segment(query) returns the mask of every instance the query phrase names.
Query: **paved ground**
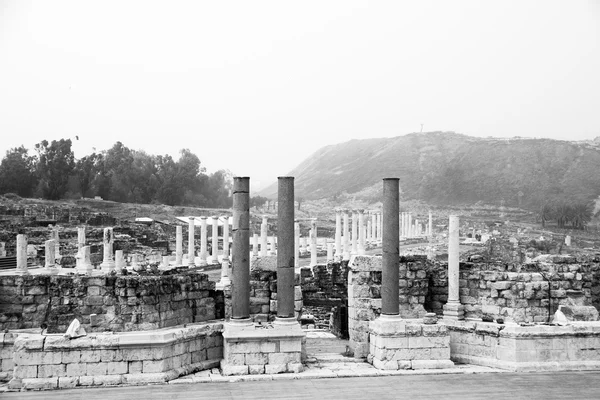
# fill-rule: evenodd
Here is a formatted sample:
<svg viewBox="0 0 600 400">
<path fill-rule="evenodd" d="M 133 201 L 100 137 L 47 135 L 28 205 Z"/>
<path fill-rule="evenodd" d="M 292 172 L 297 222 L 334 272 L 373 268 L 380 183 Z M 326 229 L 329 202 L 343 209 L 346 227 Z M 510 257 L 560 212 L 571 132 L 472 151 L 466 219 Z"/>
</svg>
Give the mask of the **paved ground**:
<svg viewBox="0 0 600 400">
<path fill-rule="evenodd" d="M 565 372 L 561 373 L 520 373 L 453 375 L 412 375 L 364 378 L 313 379 L 305 380 L 278 380 L 267 382 L 204 383 L 172 385 L 168 384 L 161 385 L 111 388 L 77 389 L 41 392 L 1 393 L 1 399 L 57 399 L 61 400 L 78 399 L 92 400 L 173 399 L 313 399 L 322 400 L 335 399 L 354 400 L 375 399 L 379 400 L 392 399 L 438 399 L 443 400 L 462 399 L 492 399 L 513 400 L 524 399 L 528 400 L 541 399 L 545 400 L 562 399 L 600 399 L 600 372 Z"/>
</svg>

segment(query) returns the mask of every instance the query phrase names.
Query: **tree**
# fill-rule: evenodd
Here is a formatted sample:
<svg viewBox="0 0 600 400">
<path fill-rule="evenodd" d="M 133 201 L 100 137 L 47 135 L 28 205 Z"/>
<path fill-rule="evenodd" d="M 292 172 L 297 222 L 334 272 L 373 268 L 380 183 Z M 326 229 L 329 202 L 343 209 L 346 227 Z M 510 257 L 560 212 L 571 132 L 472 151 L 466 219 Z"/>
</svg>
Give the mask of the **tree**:
<svg viewBox="0 0 600 400">
<path fill-rule="evenodd" d="M 43 197 L 48 199 L 55 200 L 62 198 L 67 191 L 69 178 L 73 170 L 75 165 L 73 152 L 71 148 L 72 143 L 70 139 L 61 139 L 58 141 L 54 140 L 49 144 L 46 139 L 34 146 L 38 154 L 39 160 L 37 164 L 37 173 L 39 180 L 39 184 Z"/>
<path fill-rule="evenodd" d="M 103 158 L 102 154 L 93 153 L 76 161 L 74 169 L 77 177 L 77 180 L 82 197 L 85 197 L 88 192 L 91 188 L 94 181 L 101 168 L 101 164 L 103 163 Z"/>
<path fill-rule="evenodd" d="M 0 193 L 15 193 L 23 197 L 30 197 L 37 183 L 37 178 L 35 174 L 36 162 L 36 156 L 28 156 L 28 150 L 22 146 L 8 151 L 0 164 Z"/>
<path fill-rule="evenodd" d="M 257 195 L 258 196 L 251 197 L 250 200 L 250 207 L 260 207 L 266 203 L 268 199 L 265 197 L 264 197 Z"/>
</svg>

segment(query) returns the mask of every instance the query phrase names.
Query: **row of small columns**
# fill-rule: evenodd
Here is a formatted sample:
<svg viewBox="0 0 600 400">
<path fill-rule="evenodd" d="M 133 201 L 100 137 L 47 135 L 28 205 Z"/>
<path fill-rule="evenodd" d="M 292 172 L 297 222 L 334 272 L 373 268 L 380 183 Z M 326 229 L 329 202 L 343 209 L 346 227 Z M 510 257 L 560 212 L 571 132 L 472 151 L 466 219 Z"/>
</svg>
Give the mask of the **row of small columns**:
<svg viewBox="0 0 600 400">
<path fill-rule="evenodd" d="M 399 178 L 385 178 L 383 182 L 383 207 L 382 216 L 383 220 L 382 245 L 382 284 L 381 288 L 382 308 L 382 318 L 399 318 L 399 234 L 400 230 L 399 197 Z M 464 307 L 460 304 L 459 293 L 459 217 L 452 214 L 449 218 L 448 265 L 448 300 L 444 307 L 444 318 L 451 319 L 464 319 Z"/>
<path fill-rule="evenodd" d="M 365 210 L 361 209 L 355 210 L 350 210 L 336 209 L 335 251 L 335 260 L 349 260 L 351 255 L 361 255 L 365 254 L 366 246 L 367 241 L 376 242 L 380 240 L 381 236 L 381 222 L 382 220 L 380 212 L 370 212 L 370 220 L 367 214 L 367 222 L 365 225 Z M 350 215 L 352 218 L 352 225 L 349 233 L 349 227 Z"/>
<path fill-rule="evenodd" d="M 399 229 L 399 233 L 401 237 L 408 238 L 427 236 L 432 236 L 433 229 L 432 218 L 432 214 L 433 213 L 429 212 L 428 219 L 428 224 L 421 223 L 419 219 L 413 219 L 412 213 L 408 212 L 402 212 L 400 216 Z"/>
<path fill-rule="evenodd" d="M 233 192 L 233 216 L 232 289 L 232 321 L 248 323 L 250 315 L 250 250 L 249 246 L 250 232 L 249 194 L 250 186 L 248 177 L 235 177 Z M 277 253 L 277 291 L 278 295 L 277 318 L 280 322 L 295 321 L 294 314 L 295 235 L 294 212 L 294 177 L 278 177 L 278 218 L 277 241 L 279 245 Z"/>
</svg>

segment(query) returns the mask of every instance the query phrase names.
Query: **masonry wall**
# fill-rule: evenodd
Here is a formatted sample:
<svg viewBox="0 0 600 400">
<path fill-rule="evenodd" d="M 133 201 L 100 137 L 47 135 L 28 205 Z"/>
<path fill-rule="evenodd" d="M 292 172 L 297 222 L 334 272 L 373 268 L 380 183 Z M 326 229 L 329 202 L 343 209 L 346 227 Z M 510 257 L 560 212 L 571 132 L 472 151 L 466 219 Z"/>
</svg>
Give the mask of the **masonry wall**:
<svg viewBox="0 0 600 400">
<path fill-rule="evenodd" d="M 15 389 L 46 389 L 125 384 L 141 384 L 165 382 L 183 375 L 218 366 L 223 354 L 222 323 L 207 323 L 150 332 L 120 333 L 116 334 L 96 333 L 80 338 L 70 339 L 57 335 L 20 334 L 14 342 L 14 369 L 9 387 Z"/>
<path fill-rule="evenodd" d="M 210 282 L 205 274 L 190 273 L 189 274 L 154 276 L 51 276 L 47 275 L 23 276 L 0 276 L 0 329 L 40 328 L 45 324 L 49 333 L 64 332 L 74 318 L 78 318 L 87 332 L 111 330 L 115 332 L 153 329 L 173 326 L 188 323 L 200 322 L 223 317 L 223 293 L 214 290 L 214 282 Z M 91 320 L 90 314 L 96 314 L 95 319 Z"/>
<path fill-rule="evenodd" d="M 354 256 L 349 262 L 348 285 L 348 323 L 350 346 L 353 350 L 356 358 L 365 358 L 369 351 L 369 322 L 380 316 L 382 303 L 381 296 L 382 256 Z M 428 290 L 429 281 L 427 277 L 427 260 L 425 256 L 400 257 L 399 274 L 399 287 L 400 315 L 404 318 L 418 318 L 423 316 L 426 312 L 423 306 Z"/>
<path fill-rule="evenodd" d="M 460 263 L 460 301 L 465 307 L 465 317 L 480 318 L 486 314 L 493 318 L 508 318 L 518 322 L 546 322 L 559 306 L 572 304 L 600 306 L 600 264 L 596 258 L 577 258 L 570 256 L 553 255 L 541 258 L 538 263 L 524 264 L 484 263 Z M 441 315 L 443 305 L 447 300 L 447 263 L 436 263 L 429 266 L 429 293 L 424 307 Z"/>
</svg>

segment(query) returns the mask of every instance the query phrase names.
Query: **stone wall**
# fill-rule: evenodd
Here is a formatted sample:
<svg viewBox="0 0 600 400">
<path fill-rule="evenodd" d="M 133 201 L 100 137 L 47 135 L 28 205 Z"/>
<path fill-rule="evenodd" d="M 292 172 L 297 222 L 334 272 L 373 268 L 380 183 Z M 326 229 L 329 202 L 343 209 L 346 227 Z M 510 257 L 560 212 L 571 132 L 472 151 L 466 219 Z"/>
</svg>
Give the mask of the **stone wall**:
<svg viewBox="0 0 600 400">
<path fill-rule="evenodd" d="M 8 383 L 11 389 L 46 389 L 125 384 L 143 384 L 165 382 L 183 375 L 192 373 L 205 369 L 217 367 L 223 355 L 222 323 L 209 323 L 156 331 L 114 334 L 110 333 L 98 333 L 75 339 L 69 339 L 59 335 L 20 334 L 14 342 L 14 366 L 13 379 Z"/>
<path fill-rule="evenodd" d="M 369 322 L 381 315 L 381 302 L 382 256 L 353 256 L 349 262 L 348 283 L 348 324 L 350 344 L 356 358 L 365 358 L 369 351 Z M 423 306 L 428 290 L 429 281 L 427 277 L 427 261 L 426 256 L 413 256 L 409 257 L 400 257 L 399 288 L 400 314 L 403 318 L 418 318 L 423 316 L 426 312 Z"/>
<path fill-rule="evenodd" d="M 538 258 L 536 263 L 526 264 L 472 263 L 460 263 L 460 301 L 465 307 L 465 318 L 481 318 L 485 313 L 494 319 L 499 317 L 519 322 L 546 322 L 559 306 L 572 304 L 600 306 L 600 265 L 596 259 L 577 259 L 571 256 L 551 255 Z M 429 310 L 441 315 L 443 306 L 447 299 L 447 264 L 437 263 L 430 266 L 430 290 L 425 307 Z"/>
<path fill-rule="evenodd" d="M 532 371 L 577 370 L 596 369 L 600 368 L 600 322 L 573 322 L 567 326 L 552 326 L 544 325 L 528 326 L 510 325 L 506 326 L 493 323 L 460 321 L 444 321 L 448 326 L 450 337 L 451 357 L 453 361 L 518 371 Z"/>
<path fill-rule="evenodd" d="M 49 333 L 65 331 L 74 318 L 78 318 L 88 332 L 111 330 L 115 332 L 153 329 L 204 321 L 223 317 L 223 293 L 214 290 L 214 282 L 210 282 L 206 274 L 188 274 L 153 276 L 51 276 L 47 275 L 23 276 L 0 276 L 0 329 L 39 328 L 46 324 Z"/>
</svg>

